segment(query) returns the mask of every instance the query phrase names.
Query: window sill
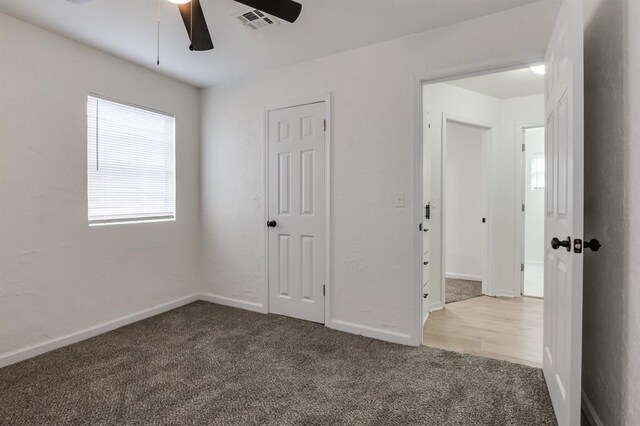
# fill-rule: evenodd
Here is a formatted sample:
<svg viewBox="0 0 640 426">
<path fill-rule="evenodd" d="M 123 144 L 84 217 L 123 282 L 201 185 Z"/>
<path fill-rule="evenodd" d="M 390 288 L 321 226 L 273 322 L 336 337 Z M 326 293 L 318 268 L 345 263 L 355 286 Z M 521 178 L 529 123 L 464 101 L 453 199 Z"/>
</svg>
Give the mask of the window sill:
<svg viewBox="0 0 640 426">
<path fill-rule="evenodd" d="M 164 217 L 162 218 L 153 218 L 131 219 L 114 220 L 94 221 L 90 221 L 89 224 L 90 227 L 95 227 L 117 225 L 121 225 L 142 224 L 147 223 L 168 222 L 172 222 L 177 219 L 174 217 Z"/>
</svg>

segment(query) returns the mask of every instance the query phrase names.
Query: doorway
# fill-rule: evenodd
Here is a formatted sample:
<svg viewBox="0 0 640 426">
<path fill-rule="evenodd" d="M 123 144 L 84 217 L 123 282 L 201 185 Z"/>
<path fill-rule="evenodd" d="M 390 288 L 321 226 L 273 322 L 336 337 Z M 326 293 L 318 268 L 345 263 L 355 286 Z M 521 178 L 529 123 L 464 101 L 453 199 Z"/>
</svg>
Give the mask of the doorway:
<svg viewBox="0 0 640 426">
<path fill-rule="evenodd" d="M 544 77 L 527 67 L 455 80 L 440 81 L 423 85 L 423 177 L 423 209 L 429 209 L 430 221 L 422 221 L 423 237 L 428 239 L 430 268 L 423 270 L 427 290 L 423 308 L 428 311 L 424 316 L 423 343 L 428 346 L 497 358 L 534 366 L 542 366 L 543 316 L 543 300 L 522 296 L 522 273 L 512 260 L 517 249 L 516 230 L 520 209 L 515 207 L 520 179 L 516 176 L 517 162 L 524 160 L 520 151 L 521 138 L 516 130 L 521 123 L 544 123 Z M 537 155 L 539 150 L 533 141 L 537 134 L 531 125 L 532 133 L 525 135 Z M 541 184 L 536 179 L 533 183 L 536 188 Z M 544 225 L 535 235 L 543 234 Z M 531 169 L 540 165 L 532 161 Z"/>
<path fill-rule="evenodd" d="M 542 298 L 544 294 L 544 233 L 545 173 L 545 130 L 543 126 L 527 127 L 520 128 L 522 143 L 520 167 L 522 187 L 518 198 L 522 199 L 521 208 L 521 217 L 520 221 L 522 241 L 520 249 L 521 281 L 521 294 L 524 296 Z"/>
<path fill-rule="evenodd" d="M 488 254 L 487 235 L 487 191 L 489 187 L 486 181 L 488 151 L 492 128 L 471 123 L 471 120 L 456 119 L 446 116 L 443 123 L 443 234 L 444 247 L 443 252 L 444 277 L 442 281 L 445 304 L 458 302 L 486 294 L 488 282 L 486 278 Z"/>
<path fill-rule="evenodd" d="M 266 160 L 267 252 L 268 302 L 269 312 L 320 323 L 325 323 L 326 268 L 328 264 L 326 260 L 328 203 L 327 138 L 326 105 L 324 101 L 307 104 L 268 110 L 267 115 Z"/>
<path fill-rule="evenodd" d="M 528 299 L 541 306 L 542 321 L 535 320 L 534 328 L 541 328 L 544 322 L 544 342 L 532 342 L 531 347 L 543 360 L 542 369 L 559 424 L 579 425 L 581 415 L 581 387 L 583 254 L 584 244 L 584 12 L 581 1 L 563 1 L 544 58 L 545 66 L 519 61 L 494 61 L 491 65 L 481 64 L 414 79 L 414 137 L 414 184 L 416 199 L 420 199 L 424 177 L 422 150 L 428 149 L 433 159 L 435 137 L 431 128 L 423 130 L 432 113 L 429 100 L 425 96 L 425 87 L 471 75 L 490 77 L 499 74 L 498 68 L 515 70 L 514 64 L 527 65 L 531 72 L 543 74 L 541 96 L 543 105 L 541 116 L 535 120 L 545 122 L 545 214 L 544 300 L 515 296 L 522 293 L 517 271 L 511 271 L 511 277 L 496 274 L 494 287 L 511 281 L 511 300 L 517 302 Z M 498 357 L 486 350 L 517 346 L 522 339 L 510 339 L 510 343 L 486 341 L 486 337 L 507 337 L 508 330 L 495 330 L 495 324 L 513 326 L 513 317 L 505 318 L 495 314 L 493 319 L 485 323 L 486 335 L 477 332 L 475 341 L 462 342 L 459 335 L 483 325 L 472 321 L 462 321 L 458 327 L 440 327 L 441 348 Z M 448 309 L 427 300 L 434 295 L 426 294 L 424 303 L 417 296 L 424 284 L 421 267 L 423 232 L 414 234 L 412 259 L 415 278 L 414 301 L 416 325 L 423 323 L 423 344 L 436 347 L 427 332 L 432 319 Z M 495 246 L 508 254 L 495 256 L 504 263 L 516 266 L 507 260 L 516 250 L 516 238 Z M 517 231 L 513 218 L 519 216 L 512 202 L 509 215 L 501 217 L 503 229 Z M 516 192 L 515 178 L 495 177 L 505 193 Z M 422 226 L 422 205 L 415 203 L 413 216 L 416 225 Z M 501 167 L 495 164 L 488 173 L 500 175 L 500 171 L 515 171 L 515 167 Z M 454 97 L 454 103 L 462 108 L 474 105 L 461 97 Z M 513 118 L 517 101 L 501 109 Z M 430 166 L 430 183 L 437 187 L 437 180 Z M 512 164 L 518 144 L 513 143 L 510 155 Z M 489 306 L 484 312 L 497 314 L 496 310 Z M 511 326 L 511 331 L 518 333 L 523 328 Z M 458 338 L 459 347 L 455 347 L 451 340 Z M 432 190 L 431 207 L 434 212 L 434 195 Z M 502 88 L 514 87 L 503 81 Z M 508 130 L 515 138 L 518 132 Z M 516 119 L 522 123 L 532 120 Z M 549 77 L 543 77 L 548 68 Z M 425 304 L 429 309 L 424 315 Z M 490 233 L 490 241 L 495 237 Z"/>
</svg>

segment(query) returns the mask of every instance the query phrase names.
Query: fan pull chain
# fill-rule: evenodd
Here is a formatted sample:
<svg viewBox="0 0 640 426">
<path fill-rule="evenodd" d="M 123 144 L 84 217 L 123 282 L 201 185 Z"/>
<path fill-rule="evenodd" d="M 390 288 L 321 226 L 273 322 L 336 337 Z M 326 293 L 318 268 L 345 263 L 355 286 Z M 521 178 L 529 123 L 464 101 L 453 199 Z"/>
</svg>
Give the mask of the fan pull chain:
<svg viewBox="0 0 640 426">
<path fill-rule="evenodd" d="M 193 47 L 193 0 L 190 3 L 190 32 L 189 36 L 190 36 L 191 49 L 192 51 L 194 50 Z"/>
<path fill-rule="evenodd" d="M 158 0 L 157 15 L 157 64 L 159 67 L 160 63 L 160 4 L 161 0 Z"/>
<path fill-rule="evenodd" d="M 96 98 L 96 112 L 95 116 L 96 124 L 96 138 L 95 142 L 96 152 L 96 171 L 99 171 L 99 102 Z"/>
</svg>

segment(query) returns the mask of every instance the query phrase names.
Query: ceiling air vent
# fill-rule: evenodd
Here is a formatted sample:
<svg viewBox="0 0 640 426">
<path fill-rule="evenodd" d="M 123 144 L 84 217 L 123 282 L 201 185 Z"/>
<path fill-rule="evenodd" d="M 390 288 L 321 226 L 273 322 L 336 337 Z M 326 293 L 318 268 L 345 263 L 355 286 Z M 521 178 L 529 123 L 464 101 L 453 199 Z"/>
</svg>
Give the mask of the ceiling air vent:
<svg viewBox="0 0 640 426">
<path fill-rule="evenodd" d="M 245 26 L 253 30 L 257 30 L 269 27 L 269 26 L 278 25 L 279 21 L 275 18 L 267 15 L 259 10 L 253 9 L 246 11 L 234 16 Z"/>
</svg>

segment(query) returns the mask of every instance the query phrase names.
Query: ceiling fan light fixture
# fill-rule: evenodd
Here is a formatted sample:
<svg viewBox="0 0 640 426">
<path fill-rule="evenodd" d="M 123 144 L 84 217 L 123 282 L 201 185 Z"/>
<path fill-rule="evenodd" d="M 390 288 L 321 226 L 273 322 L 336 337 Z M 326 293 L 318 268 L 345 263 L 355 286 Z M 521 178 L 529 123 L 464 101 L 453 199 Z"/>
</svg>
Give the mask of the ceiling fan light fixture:
<svg viewBox="0 0 640 426">
<path fill-rule="evenodd" d="M 546 69 L 544 64 L 539 64 L 541 65 L 537 65 L 531 66 L 529 67 L 532 72 L 538 75 L 545 75 L 546 73 Z"/>
<path fill-rule="evenodd" d="M 171 3 L 178 4 L 186 4 L 191 2 L 191 0 L 167 0 L 170 1 Z"/>
</svg>

